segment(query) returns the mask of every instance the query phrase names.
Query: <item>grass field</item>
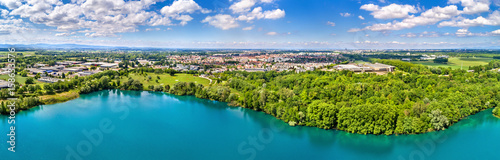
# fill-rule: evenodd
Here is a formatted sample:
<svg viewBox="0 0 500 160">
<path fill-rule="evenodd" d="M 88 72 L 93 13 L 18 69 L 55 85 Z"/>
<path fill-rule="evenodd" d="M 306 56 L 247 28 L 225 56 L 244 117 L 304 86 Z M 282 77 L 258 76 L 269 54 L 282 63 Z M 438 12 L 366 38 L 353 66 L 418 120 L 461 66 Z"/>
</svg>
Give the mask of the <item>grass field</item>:
<svg viewBox="0 0 500 160">
<path fill-rule="evenodd" d="M 47 95 L 39 96 L 39 97 L 43 104 L 53 104 L 68 101 L 79 97 L 79 94 L 77 90 L 71 90 L 67 92 L 57 93 L 53 95 Z"/>
<path fill-rule="evenodd" d="M 444 68 L 450 67 L 454 69 L 459 69 L 463 64 L 463 69 L 467 69 L 470 67 L 468 66 L 473 66 L 484 65 L 490 62 L 494 58 L 484 58 L 480 57 L 476 58 L 470 58 L 452 57 L 454 58 L 449 58 L 449 62 L 447 64 L 443 64 L 435 63 L 432 61 L 414 61 L 411 63 L 417 64 L 421 64 L 434 67 L 446 67 Z"/>
<path fill-rule="evenodd" d="M 34 51 L 16 51 L 14 55 L 17 55 L 17 53 L 23 53 L 24 56 L 28 55 L 32 56 L 36 54 L 35 53 Z M 2 55 L 6 57 L 7 57 L 8 53 L 11 53 L 8 51 L 0 51 L 0 55 Z"/>
<path fill-rule="evenodd" d="M 17 75 L 15 77 L 16 82 L 18 82 L 23 85 L 24 85 L 28 77 L 24 77 Z M 8 81 L 9 77 L 10 79 L 9 75 L 0 75 L 0 79 Z M 35 80 L 35 84 L 40 84 L 43 82 L 38 82 L 40 81 Z"/>
<path fill-rule="evenodd" d="M 174 84 L 178 82 L 193 82 L 197 84 L 201 84 L 205 86 L 208 86 L 210 82 L 209 80 L 195 76 L 188 74 L 176 74 L 175 76 L 171 76 L 167 74 L 159 74 L 149 73 L 145 76 L 134 74 L 129 74 L 129 77 L 139 80 L 144 84 L 144 88 L 146 88 L 151 85 L 168 85 L 172 86 Z M 129 78 L 128 77 L 124 77 L 119 81 L 123 82 L 128 80 Z M 148 75 L 151 76 L 151 80 L 147 81 L 148 77 Z M 160 78 L 159 80 L 157 77 L 158 75 Z M 158 82 L 155 81 L 158 80 Z"/>
</svg>

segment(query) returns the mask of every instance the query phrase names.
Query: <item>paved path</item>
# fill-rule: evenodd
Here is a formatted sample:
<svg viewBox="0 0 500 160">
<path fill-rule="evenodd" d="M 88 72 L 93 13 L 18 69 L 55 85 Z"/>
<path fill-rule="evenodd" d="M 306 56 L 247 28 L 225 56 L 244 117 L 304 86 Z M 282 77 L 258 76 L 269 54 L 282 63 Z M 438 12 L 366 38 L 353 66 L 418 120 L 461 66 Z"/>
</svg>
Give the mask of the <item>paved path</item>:
<svg viewBox="0 0 500 160">
<path fill-rule="evenodd" d="M 208 84 L 212 84 L 212 80 L 211 79 L 207 77 L 199 76 L 201 78 L 207 79 L 211 82 Z"/>
</svg>

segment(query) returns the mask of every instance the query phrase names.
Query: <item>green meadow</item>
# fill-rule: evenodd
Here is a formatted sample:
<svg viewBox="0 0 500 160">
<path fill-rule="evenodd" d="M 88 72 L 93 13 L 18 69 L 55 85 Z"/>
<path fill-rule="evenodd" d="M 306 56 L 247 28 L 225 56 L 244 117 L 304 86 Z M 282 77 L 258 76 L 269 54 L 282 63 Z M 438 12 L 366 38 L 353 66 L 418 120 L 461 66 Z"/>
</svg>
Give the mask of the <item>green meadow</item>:
<svg viewBox="0 0 500 160">
<path fill-rule="evenodd" d="M 432 60 L 428 61 L 412 61 L 412 63 L 417 64 L 422 64 L 427 66 L 438 67 L 446 67 L 444 68 L 450 67 L 454 69 L 460 69 L 463 65 L 463 69 L 468 69 L 470 65 L 471 66 L 475 66 L 488 64 L 489 62 L 493 60 L 493 58 L 473 57 L 469 58 L 463 57 L 451 57 L 453 58 L 449 58 L 449 62 L 446 64 L 434 63 Z"/>
</svg>

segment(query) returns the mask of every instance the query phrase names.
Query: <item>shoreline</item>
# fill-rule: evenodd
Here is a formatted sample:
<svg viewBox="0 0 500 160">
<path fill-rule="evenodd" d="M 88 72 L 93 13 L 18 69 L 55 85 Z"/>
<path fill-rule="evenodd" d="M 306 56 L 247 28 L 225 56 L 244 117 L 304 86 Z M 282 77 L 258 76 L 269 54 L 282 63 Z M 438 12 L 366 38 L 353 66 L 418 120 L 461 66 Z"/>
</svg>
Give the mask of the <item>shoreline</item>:
<svg viewBox="0 0 500 160">
<path fill-rule="evenodd" d="M 78 93 L 75 89 L 71 91 L 58 93 L 54 95 L 46 95 L 39 97 L 42 104 L 25 109 L 27 110 L 44 105 L 54 104 L 66 102 L 80 97 L 80 93 Z M 386 135 L 384 134 L 365 134 L 353 133 L 335 128 L 329 129 L 325 129 L 314 126 L 298 125 L 295 126 L 309 127 L 313 127 L 325 130 L 331 130 L 342 131 L 347 133 L 363 135 Z M 158 91 L 138 90 L 127 90 L 117 89 L 115 90 L 126 91 L 136 91 L 145 92 L 143 91 L 152 92 L 159 92 L 177 96 L 194 96 L 195 98 L 202 99 L 204 98 L 199 98 L 193 95 L 177 95 L 170 93 L 162 91 Z M 238 105 L 229 105 L 228 101 L 223 103 L 227 103 L 228 107 L 238 107 L 252 110 L 257 112 L 261 112 L 271 116 L 285 123 L 288 123 L 270 114 L 261 111 L 257 111 L 252 109 L 243 107 Z M 427 131 L 423 133 L 417 133 L 419 134 L 414 133 L 406 134 L 395 134 L 395 133 L 385 136 L 389 136 L 393 135 L 395 136 L 402 135 L 417 135 L 430 133 L 434 132 L 438 132 L 440 131 L 433 130 L 431 131 Z M 462 118 L 458 121 L 455 123 L 450 124 L 444 131 L 455 124 L 465 119 L 478 113 L 479 113 L 492 108 L 487 108 L 470 115 Z M 67 98 L 59 99 L 57 98 L 67 93 L 71 93 L 71 96 Z M 90 92 L 85 94 L 95 93 L 94 92 L 106 91 L 107 90 L 101 90 L 99 91 Z M 498 118 L 500 118 L 500 116 L 498 116 L 492 113 L 492 115 Z M 108 89 L 107 91 L 113 90 L 114 89 Z M 25 110 L 23 110 L 18 111 L 21 112 Z M 209 99 L 204 99 L 205 100 L 211 100 Z M 289 126 L 292 127 L 296 127 L 294 126 Z"/>
</svg>

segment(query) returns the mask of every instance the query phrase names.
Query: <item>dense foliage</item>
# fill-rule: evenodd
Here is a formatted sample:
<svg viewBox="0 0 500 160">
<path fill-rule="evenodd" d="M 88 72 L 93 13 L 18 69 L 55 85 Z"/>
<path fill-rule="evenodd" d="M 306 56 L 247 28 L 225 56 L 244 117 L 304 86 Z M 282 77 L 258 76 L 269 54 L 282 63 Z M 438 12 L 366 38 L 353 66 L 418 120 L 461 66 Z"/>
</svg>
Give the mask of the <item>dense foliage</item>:
<svg viewBox="0 0 500 160">
<path fill-rule="evenodd" d="M 244 107 L 268 113 L 291 124 L 311 126 L 327 129 L 334 128 L 354 133 L 369 134 L 396 134 L 419 133 L 443 129 L 465 117 L 485 109 L 497 106 L 500 95 L 500 74 L 491 72 L 477 73 L 468 73 L 462 70 L 448 70 L 438 75 L 426 67 L 399 61 L 381 60 L 389 64 L 397 66 L 400 71 L 386 75 L 364 74 L 356 74 L 347 71 L 337 72 L 310 72 L 299 74 L 284 72 L 249 73 L 245 72 L 227 72 L 221 75 L 221 79 L 228 81 L 224 85 L 233 88 L 239 96 L 237 103 Z"/>
<path fill-rule="evenodd" d="M 500 60 L 494 60 L 485 65 L 474 66 L 468 67 L 471 69 L 469 70 L 474 70 L 476 72 L 487 71 L 489 70 L 496 69 L 500 68 Z"/>
<path fill-rule="evenodd" d="M 432 61 L 434 61 L 434 63 L 448 63 L 448 58 L 436 58 Z"/>
<path fill-rule="evenodd" d="M 500 117 L 500 107 L 496 107 L 495 109 L 494 107 L 493 113 L 495 116 Z"/>
<path fill-rule="evenodd" d="M 41 104 L 39 98 L 33 97 L 21 97 L 20 99 L 14 100 L 2 101 L 0 104 L 0 114 L 10 114 L 11 110 L 11 108 L 15 108 L 15 110 L 13 111 L 17 112 L 21 110 L 25 110 L 30 108 Z M 15 106 L 16 107 L 11 107 L 11 105 Z"/>
</svg>

